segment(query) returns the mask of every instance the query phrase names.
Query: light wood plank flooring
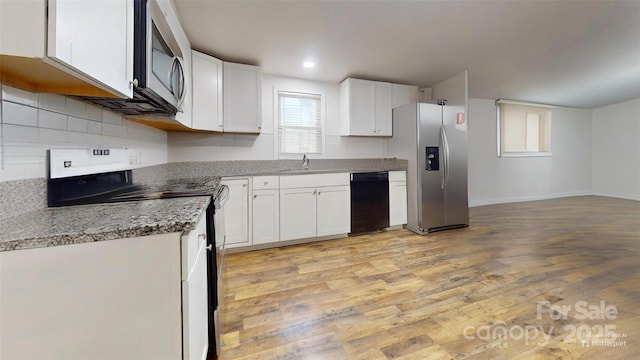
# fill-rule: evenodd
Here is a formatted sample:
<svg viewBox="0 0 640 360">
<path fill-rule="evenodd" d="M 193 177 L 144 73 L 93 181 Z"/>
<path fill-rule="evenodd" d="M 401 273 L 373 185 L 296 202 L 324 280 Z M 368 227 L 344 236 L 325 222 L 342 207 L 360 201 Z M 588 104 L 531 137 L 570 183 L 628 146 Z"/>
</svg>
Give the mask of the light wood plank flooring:
<svg viewBox="0 0 640 360">
<path fill-rule="evenodd" d="M 470 228 L 419 236 L 405 230 L 228 255 L 224 275 L 223 340 L 225 344 L 220 359 L 605 359 L 640 359 L 640 202 L 601 197 L 576 197 L 562 199 L 472 208 Z"/>
</svg>

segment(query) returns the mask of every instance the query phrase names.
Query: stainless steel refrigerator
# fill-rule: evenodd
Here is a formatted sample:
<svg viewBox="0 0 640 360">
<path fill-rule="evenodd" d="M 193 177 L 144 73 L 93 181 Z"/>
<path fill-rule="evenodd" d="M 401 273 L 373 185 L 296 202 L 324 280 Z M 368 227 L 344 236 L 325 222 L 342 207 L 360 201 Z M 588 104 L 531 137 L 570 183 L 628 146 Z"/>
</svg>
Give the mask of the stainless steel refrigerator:
<svg viewBox="0 0 640 360">
<path fill-rule="evenodd" d="M 388 155 L 408 160 L 409 166 L 407 174 L 408 214 L 407 228 L 419 234 L 424 234 L 436 231 L 468 226 L 469 220 L 467 181 L 467 136 L 466 103 L 448 103 L 444 100 L 439 100 L 438 103 L 413 103 L 393 109 L 393 135 L 388 142 Z"/>
</svg>

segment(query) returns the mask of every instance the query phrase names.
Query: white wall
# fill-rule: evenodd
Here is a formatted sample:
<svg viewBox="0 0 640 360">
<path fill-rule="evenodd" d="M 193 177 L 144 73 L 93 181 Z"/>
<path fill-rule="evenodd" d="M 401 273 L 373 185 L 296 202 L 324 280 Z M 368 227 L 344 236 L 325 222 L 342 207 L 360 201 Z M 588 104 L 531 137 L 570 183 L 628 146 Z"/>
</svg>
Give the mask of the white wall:
<svg viewBox="0 0 640 360">
<path fill-rule="evenodd" d="M 496 148 L 497 135 L 496 126 L 496 109 L 493 100 L 469 99 L 469 190 L 470 206 L 541 199 L 577 195 L 586 195 L 591 193 L 591 110 L 563 108 L 553 108 L 552 123 L 551 157 L 497 157 Z"/>
<path fill-rule="evenodd" d="M 268 75 L 263 75 L 263 133 L 259 135 L 214 135 L 190 133 L 168 133 L 125 120 L 118 114 L 60 95 L 31 93 L 3 85 L 0 106 L 0 181 L 45 177 L 45 156 L 47 148 L 101 146 L 136 148 L 142 152 L 142 166 L 179 161 L 225 160 L 275 160 L 273 94 L 274 88 L 295 91 L 325 92 L 326 100 L 325 118 L 327 135 L 325 158 L 379 158 L 385 155 L 385 141 L 381 138 L 339 137 L 339 84 L 315 82 Z M 554 109 L 552 123 L 552 157 L 516 158 L 497 158 L 496 153 L 496 124 L 494 100 L 469 99 L 469 197 L 471 206 L 495 203 L 541 199 L 563 196 L 591 194 L 620 197 L 640 200 L 640 99 L 589 110 L 561 108 Z"/>
<path fill-rule="evenodd" d="M 432 87 L 432 99 L 435 101 L 439 99 L 446 99 L 448 105 L 462 106 L 463 105 L 467 106 L 468 98 L 468 90 L 467 71 L 465 71 L 437 84 Z"/>
<path fill-rule="evenodd" d="M 168 162 L 191 161 L 236 160 L 273 160 L 278 158 L 275 146 L 277 127 L 274 117 L 274 92 L 279 90 L 299 92 L 320 93 L 325 95 L 325 125 L 326 135 L 325 150 L 322 155 L 315 158 L 379 158 L 384 156 L 384 142 L 382 138 L 346 137 L 339 136 L 340 129 L 339 120 L 339 84 L 304 80 L 283 77 L 272 75 L 262 75 L 262 131 L 260 135 L 209 134 L 187 133 L 168 133 Z"/>
<path fill-rule="evenodd" d="M 593 110 L 592 144 L 592 175 L 593 194 L 600 195 L 640 200 L 640 99 L 633 100 L 599 108 Z"/>
<path fill-rule="evenodd" d="M 58 147 L 126 147 L 138 149 L 141 154 L 141 166 L 165 163 L 167 159 L 166 132 L 154 129 L 125 120 L 121 115 L 71 98 L 58 95 L 24 91 L 2 84 L 0 120 L 0 181 L 46 177 L 46 149 Z"/>
</svg>

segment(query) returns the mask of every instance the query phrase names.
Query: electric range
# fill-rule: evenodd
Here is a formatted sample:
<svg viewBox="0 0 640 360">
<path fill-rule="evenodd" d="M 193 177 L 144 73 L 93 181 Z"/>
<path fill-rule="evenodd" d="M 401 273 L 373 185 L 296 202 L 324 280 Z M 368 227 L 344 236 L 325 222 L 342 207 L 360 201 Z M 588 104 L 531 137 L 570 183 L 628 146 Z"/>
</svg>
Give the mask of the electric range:
<svg viewBox="0 0 640 360">
<path fill-rule="evenodd" d="M 105 148 L 73 148 L 71 149 L 52 149 L 48 151 L 47 201 L 49 207 L 55 207 L 175 198 L 180 197 L 207 196 L 212 198 L 206 211 L 207 245 L 207 285 L 209 351 L 208 358 L 212 358 L 220 353 L 220 342 L 221 328 L 219 322 L 222 299 L 222 271 L 225 251 L 224 214 L 223 207 L 229 196 L 228 186 L 219 184 L 219 178 L 163 179 L 151 182 L 137 183 L 133 181 L 132 167 L 140 161 L 138 151 L 131 149 Z"/>
</svg>

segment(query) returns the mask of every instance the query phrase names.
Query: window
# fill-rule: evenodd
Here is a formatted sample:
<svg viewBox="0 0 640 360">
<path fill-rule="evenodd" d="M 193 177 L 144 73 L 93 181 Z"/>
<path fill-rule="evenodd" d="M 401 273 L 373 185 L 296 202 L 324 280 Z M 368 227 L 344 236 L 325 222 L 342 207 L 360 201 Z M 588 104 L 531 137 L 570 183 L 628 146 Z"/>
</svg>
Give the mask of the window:
<svg viewBox="0 0 640 360">
<path fill-rule="evenodd" d="M 542 105 L 522 103 L 510 102 L 499 100 L 495 102 L 497 106 L 498 138 L 498 156 L 550 156 L 551 122 L 551 107 Z"/>
<path fill-rule="evenodd" d="M 321 110 L 322 106 L 321 95 L 315 94 L 287 92 L 279 91 L 278 94 L 279 118 L 278 133 L 278 145 L 280 154 L 322 154 L 322 131 Z"/>
</svg>

